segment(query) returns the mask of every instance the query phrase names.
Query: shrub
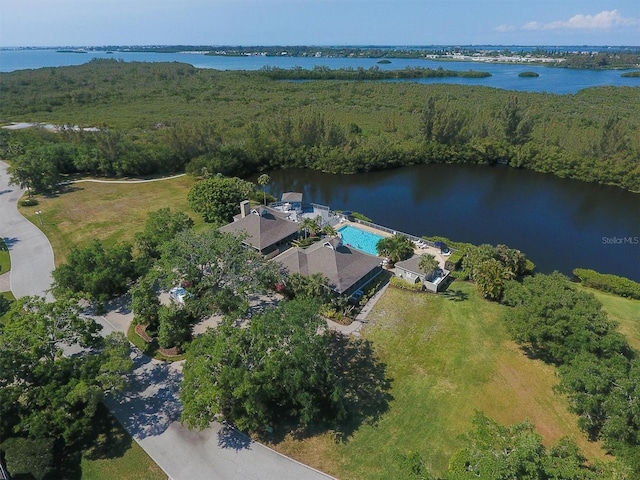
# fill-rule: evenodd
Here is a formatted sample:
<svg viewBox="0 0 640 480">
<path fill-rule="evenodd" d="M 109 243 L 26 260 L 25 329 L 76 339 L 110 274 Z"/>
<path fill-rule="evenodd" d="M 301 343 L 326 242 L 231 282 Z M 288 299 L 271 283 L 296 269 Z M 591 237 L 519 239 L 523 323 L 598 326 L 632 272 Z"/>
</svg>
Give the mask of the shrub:
<svg viewBox="0 0 640 480">
<path fill-rule="evenodd" d="M 397 288 L 405 290 L 414 291 L 422 291 L 422 283 L 411 283 L 404 280 L 398 277 L 392 277 L 390 280 L 390 285 Z"/>
<path fill-rule="evenodd" d="M 37 199 L 33 198 L 28 198 L 20 201 L 20 205 L 24 207 L 28 207 L 37 206 L 39 203 Z"/>
<path fill-rule="evenodd" d="M 624 277 L 608 274 L 602 274 L 593 270 L 577 268 L 573 270 L 573 275 L 585 286 L 624 297 L 636 299 L 640 299 L 640 284 Z"/>
<path fill-rule="evenodd" d="M 458 270 L 462 261 L 465 251 L 461 250 L 456 250 L 447 258 L 445 264 L 445 268 L 451 271 Z"/>
</svg>

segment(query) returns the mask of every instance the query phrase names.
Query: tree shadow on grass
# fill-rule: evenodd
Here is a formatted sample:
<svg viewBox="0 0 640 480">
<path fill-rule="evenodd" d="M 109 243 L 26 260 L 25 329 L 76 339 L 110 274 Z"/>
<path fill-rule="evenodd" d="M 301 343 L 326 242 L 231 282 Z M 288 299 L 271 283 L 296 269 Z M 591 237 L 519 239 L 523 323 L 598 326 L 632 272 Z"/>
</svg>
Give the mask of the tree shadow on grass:
<svg viewBox="0 0 640 480">
<path fill-rule="evenodd" d="M 132 438 L 123 427 L 109 411 L 105 405 L 101 403 L 98 407 L 96 414 L 93 421 L 95 433 L 85 452 L 85 457 L 90 460 L 122 457 L 131 447 L 132 443 Z"/>
<path fill-rule="evenodd" d="M 387 366 L 378 360 L 371 341 L 358 338 L 353 338 L 334 332 L 332 338 L 334 349 L 333 361 L 337 368 L 342 389 L 346 398 L 347 420 L 335 426 L 336 438 L 341 441 L 346 441 L 363 424 L 375 425 L 389 408 L 389 403 L 393 400 L 393 396 L 389 393 L 392 381 L 387 375 Z"/>
<path fill-rule="evenodd" d="M 442 295 L 446 297 L 449 301 L 458 302 L 462 302 L 467 300 L 469 296 L 467 293 L 460 290 L 446 290 L 448 291 L 442 293 Z"/>
</svg>

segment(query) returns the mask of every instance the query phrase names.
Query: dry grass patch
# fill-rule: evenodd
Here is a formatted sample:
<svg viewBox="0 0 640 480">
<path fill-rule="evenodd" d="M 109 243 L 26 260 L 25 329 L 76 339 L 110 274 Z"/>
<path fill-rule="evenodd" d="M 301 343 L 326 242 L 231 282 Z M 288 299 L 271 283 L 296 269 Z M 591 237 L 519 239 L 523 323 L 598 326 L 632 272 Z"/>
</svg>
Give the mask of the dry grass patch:
<svg viewBox="0 0 640 480">
<path fill-rule="evenodd" d="M 187 204 L 187 193 L 194 181 L 191 177 L 185 176 L 151 183 L 125 184 L 80 183 L 73 185 L 69 191 L 52 198 L 39 198 L 40 204 L 36 207 L 20 207 L 21 213 L 43 230 L 53 246 L 57 265 L 64 262 L 71 249 L 77 245 L 82 245 L 96 238 L 111 244 L 121 241 L 133 242 L 135 233 L 142 230 L 147 217 L 148 212 L 168 207 L 175 211 L 183 211 L 190 215 L 197 223 L 201 218 L 190 210 Z M 42 227 L 35 211 L 41 211 Z"/>
</svg>

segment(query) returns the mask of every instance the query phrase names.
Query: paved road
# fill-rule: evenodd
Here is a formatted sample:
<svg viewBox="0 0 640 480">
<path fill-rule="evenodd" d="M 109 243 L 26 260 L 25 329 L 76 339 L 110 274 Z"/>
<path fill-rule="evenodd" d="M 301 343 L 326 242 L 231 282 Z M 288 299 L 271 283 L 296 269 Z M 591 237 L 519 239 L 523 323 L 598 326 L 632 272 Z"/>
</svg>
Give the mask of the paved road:
<svg viewBox="0 0 640 480">
<path fill-rule="evenodd" d="M 17 202 L 24 191 L 15 185 L 9 185 L 9 177 L 6 163 L 0 161 L 0 234 L 9 248 L 11 260 L 10 283 L 11 290 L 16 297 L 31 295 L 45 296 L 49 299 L 53 298 L 47 292 L 51 285 L 52 280 L 51 273 L 54 268 L 54 257 L 52 248 L 46 236 L 35 226 L 18 213 Z"/>
<path fill-rule="evenodd" d="M 134 351 L 135 370 L 131 376 L 131 388 L 124 394 L 116 398 L 108 398 L 106 403 L 116 417 L 133 437 L 163 470 L 174 480 L 326 480 L 330 477 L 256 443 L 235 430 L 216 423 L 204 431 L 190 431 L 179 423 L 181 408 L 178 392 L 182 377 L 181 365 L 158 362 Z M 37 295 L 52 297 L 45 292 L 50 286 L 54 263 L 52 249 L 46 237 L 37 228 L 18 213 L 16 205 L 23 192 L 18 187 L 8 185 L 7 165 L 0 161 L 0 233 L 9 247 L 12 264 L 10 283 L 14 296 Z M 112 309 L 106 317 L 94 317 L 103 327 L 103 334 L 119 331 L 126 332 L 132 316 L 124 305 Z"/>
</svg>

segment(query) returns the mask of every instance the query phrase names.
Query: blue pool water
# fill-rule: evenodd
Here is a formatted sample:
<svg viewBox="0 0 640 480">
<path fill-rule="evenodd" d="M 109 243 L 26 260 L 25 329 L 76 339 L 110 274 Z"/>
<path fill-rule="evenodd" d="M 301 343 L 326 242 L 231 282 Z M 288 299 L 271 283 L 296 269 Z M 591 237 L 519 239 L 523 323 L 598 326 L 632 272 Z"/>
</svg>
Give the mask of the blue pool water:
<svg viewBox="0 0 640 480">
<path fill-rule="evenodd" d="M 350 246 L 371 255 L 377 256 L 376 246 L 379 240 L 383 238 L 382 236 L 348 225 L 338 229 L 344 245 Z"/>
</svg>

